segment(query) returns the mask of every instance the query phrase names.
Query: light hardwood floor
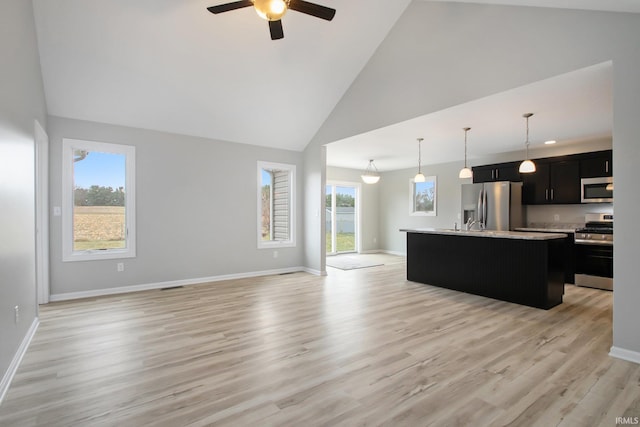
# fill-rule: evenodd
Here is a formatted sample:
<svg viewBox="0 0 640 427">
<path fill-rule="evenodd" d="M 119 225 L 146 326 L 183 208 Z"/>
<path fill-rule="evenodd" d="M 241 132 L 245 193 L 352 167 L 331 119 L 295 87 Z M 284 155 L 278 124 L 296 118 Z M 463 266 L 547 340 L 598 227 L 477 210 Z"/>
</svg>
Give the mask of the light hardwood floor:
<svg viewBox="0 0 640 427">
<path fill-rule="evenodd" d="M 0 426 L 207 425 L 254 426 L 352 426 L 356 425 L 459 426 L 512 425 L 569 426 L 616 425 L 616 417 L 640 417 L 640 365 L 608 357 L 611 340 L 612 293 L 567 285 L 564 304 L 546 311 L 405 281 L 405 264 L 393 263 L 383 266 L 349 271 L 331 270 L 327 278 L 301 273 L 248 279 L 50 304 L 41 308 L 41 324 L 0 409 Z"/>
</svg>

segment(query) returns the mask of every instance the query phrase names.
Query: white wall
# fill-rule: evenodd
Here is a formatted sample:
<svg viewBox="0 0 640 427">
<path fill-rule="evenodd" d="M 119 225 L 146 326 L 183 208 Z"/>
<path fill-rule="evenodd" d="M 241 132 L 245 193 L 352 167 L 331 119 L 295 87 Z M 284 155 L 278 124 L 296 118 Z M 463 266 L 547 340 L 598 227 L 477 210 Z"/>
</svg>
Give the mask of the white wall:
<svg viewBox="0 0 640 427">
<path fill-rule="evenodd" d="M 380 182 L 376 184 L 366 184 L 362 182 L 361 177 L 363 171 L 343 168 L 331 167 L 327 167 L 326 176 L 327 181 L 333 181 L 350 182 L 360 184 L 360 219 L 360 252 L 376 251 L 380 248 L 379 241 L 379 215 L 380 209 L 378 197 Z"/>
<path fill-rule="evenodd" d="M 10 366 L 37 315 L 35 272 L 35 241 L 34 118 L 46 126 L 46 110 L 37 47 L 31 1 L 17 0 L 3 0 L 0 4 L 0 56 L 2 65 L 0 70 L 0 296 L 0 397 L 7 384 Z M 19 306 L 20 318 L 18 323 L 14 322 L 14 306 Z"/>
<path fill-rule="evenodd" d="M 321 146 L 344 138 L 551 77 L 610 60 L 613 64 L 613 94 L 614 116 L 613 133 L 616 227 L 626 232 L 616 237 L 613 345 L 640 362 L 640 338 L 636 325 L 640 324 L 640 288 L 637 284 L 634 256 L 640 233 L 635 220 L 640 205 L 635 188 L 637 165 L 640 161 L 640 152 L 637 148 L 637 115 L 640 108 L 640 53 L 637 46 L 640 39 L 640 14 L 619 13 L 456 3 L 413 1 L 307 147 L 305 155 L 309 163 L 322 162 L 322 158 L 314 155 Z M 322 234 L 308 233 L 306 258 L 308 263 L 321 263 Z M 316 199 L 323 190 L 324 181 L 319 180 L 306 187 L 305 201 Z"/>
<path fill-rule="evenodd" d="M 422 171 L 425 176 L 436 176 L 437 180 L 436 207 L 436 216 L 410 216 L 410 179 L 418 172 L 415 168 L 383 173 L 381 178 L 380 205 L 386 207 L 380 212 L 381 238 L 381 247 L 386 251 L 398 254 L 406 254 L 406 234 L 398 231 L 402 228 L 419 228 L 423 227 L 446 228 L 453 228 L 456 221 L 459 225 L 460 221 L 457 217 L 460 207 L 461 183 L 470 183 L 471 179 L 462 180 L 458 178 L 459 171 L 462 166 L 457 163 L 446 163 L 448 164 L 428 165 L 423 166 Z"/>
<path fill-rule="evenodd" d="M 61 206 L 61 146 L 63 138 L 69 138 L 132 145 L 136 147 L 136 162 L 137 255 L 134 259 L 73 262 L 62 262 L 61 216 L 51 218 L 51 292 L 54 299 L 128 286 L 151 285 L 166 282 L 212 278 L 299 267 L 303 265 L 302 206 L 302 153 L 117 126 L 53 117 L 49 117 L 50 154 L 50 207 Z M 278 248 L 278 257 L 274 258 L 272 249 L 257 249 L 257 160 L 293 164 L 297 166 L 297 225 L 296 230 L 297 244 L 296 248 Z M 116 262 L 125 262 L 125 272 L 116 272 Z"/>
</svg>

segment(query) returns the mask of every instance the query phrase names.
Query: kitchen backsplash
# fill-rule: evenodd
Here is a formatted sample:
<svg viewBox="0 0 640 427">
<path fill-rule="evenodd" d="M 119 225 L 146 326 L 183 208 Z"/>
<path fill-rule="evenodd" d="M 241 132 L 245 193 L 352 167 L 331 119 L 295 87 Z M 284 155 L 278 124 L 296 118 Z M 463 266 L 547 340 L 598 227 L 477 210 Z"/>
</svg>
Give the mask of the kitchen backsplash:
<svg viewBox="0 0 640 427">
<path fill-rule="evenodd" d="M 600 203 L 598 204 L 560 205 L 530 205 L 525 207 L 527 218 L 527 226 L 537 228 L 576 228 L 583 227 L 585 222 L 585 215 L 588 213 L 613 213 L 613 204 L 607 203 Z"/>
</svg>

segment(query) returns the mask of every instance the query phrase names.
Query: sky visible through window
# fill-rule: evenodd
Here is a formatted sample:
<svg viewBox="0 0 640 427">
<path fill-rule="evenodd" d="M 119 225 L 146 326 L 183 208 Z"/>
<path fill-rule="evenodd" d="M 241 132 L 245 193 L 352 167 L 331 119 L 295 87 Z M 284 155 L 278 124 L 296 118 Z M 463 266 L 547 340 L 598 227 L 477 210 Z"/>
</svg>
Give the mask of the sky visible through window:
<svg viewBox="0 0 640 427">
<path fill-rule="evenodd" d="M 75 187 L 88 188 L 94 185 L 114 188 L 125 187 L 125 155 L 92 151 L 84 159 L 74 163 L 74 183 Z"/>
</svg>

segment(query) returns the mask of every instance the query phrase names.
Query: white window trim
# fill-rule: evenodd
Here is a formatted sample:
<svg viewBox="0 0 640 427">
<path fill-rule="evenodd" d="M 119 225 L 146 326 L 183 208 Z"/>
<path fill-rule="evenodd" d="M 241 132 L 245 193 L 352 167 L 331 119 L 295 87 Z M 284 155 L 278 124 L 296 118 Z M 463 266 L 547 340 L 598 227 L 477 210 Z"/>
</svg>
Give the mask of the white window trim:
<svg viewBox="0 0 640 427">
<path fill-rule="evenodd" d="M 296 166 L 291 164 L 275 163 L 271 162 L 257 161 L 257 216 L 257 245 L 258 249 L 270 249 L 296 246 L 296 212 L 295 208 L 296 204 L 296 194 L 295 190 L 296 176 Z M 275 241 L 264 241 L 261 234 L 262 226 L 261 217 L 262 213 L 261 204 L 261 196 L 262 182 L 261 175 L 263 169 L 277 169 L 290 171 L 290 210 L 290 229 L 289 240 Z"/>
<path fill-rule="evenodd" d="M 434 197 L 434 207 L 433 211 L 416 211 L 414 203 L 415 199 L 415 182 L 413 178 L 410 181 L 409 186 L 410 184 L 409 192 L 410 196 L 409 201 L 409 216 L 437 216 L 437 199 L 438 195 L 437 182 L 437 176 L 425 176 L 426 181 L 434 181 L 434 188 L 435 192 Z"/>
<path fill-rule="evenodd" d="M 63 138 L 62 148 L 62 220 L 63 262 L 131 258 L 136 257 L 135 202 L 135 147 L 126 145 Z M 75 149 L 121 154 L 126 155 L 125 170 L 126 179 L 125 184 L 126 191 L 125 196 L 126 215 L 125 222 L 127 237 L 127 248 L 120 249 L 73 251 L 73 154 Z"/>
</svg>

